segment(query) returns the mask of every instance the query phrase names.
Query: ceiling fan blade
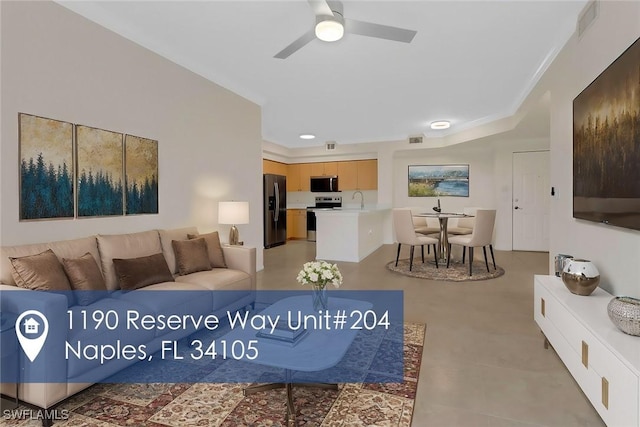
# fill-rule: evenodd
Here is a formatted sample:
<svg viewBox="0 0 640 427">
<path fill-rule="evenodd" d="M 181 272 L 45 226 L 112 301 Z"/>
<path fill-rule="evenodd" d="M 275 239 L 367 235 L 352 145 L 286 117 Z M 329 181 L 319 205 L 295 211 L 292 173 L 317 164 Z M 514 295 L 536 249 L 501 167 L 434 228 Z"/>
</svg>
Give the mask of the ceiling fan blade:
<svg viewBox="0 0 640 427">
<path fill-rule="evenodd" d="M 313 11 L 316 16 L 334 16 L 333 12 L 326 0 L 308 0 L 308 4 L 309 3 Z"/>
<path fill-rule="evenodd" d="M 345 19 L 345 32 L 366 36 L 384 39 L 406 43 L 410 43 L 417 33 L 417 31 L 367 22 L 349 19 Z"/>
<path fill-rule="evenodd" d="M 308 32 L 304 34 L 281 51 L 274 56 L 274 58 L 285 59 L 316 38 L 314 28 Z"/>
</svg>

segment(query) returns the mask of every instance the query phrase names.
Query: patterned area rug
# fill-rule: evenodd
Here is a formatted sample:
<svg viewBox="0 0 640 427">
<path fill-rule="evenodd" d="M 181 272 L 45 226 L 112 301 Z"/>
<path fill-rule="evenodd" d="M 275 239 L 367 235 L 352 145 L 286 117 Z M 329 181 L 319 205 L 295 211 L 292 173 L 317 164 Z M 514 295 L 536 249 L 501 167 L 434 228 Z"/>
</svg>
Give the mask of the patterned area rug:
<svg viewBox="0 0 640 427">
<path fill-rule="evenodd" d="M 446 263 L 436 268 L 434 261 L 426 261 L 423 265 L 420 259 L 414 259 L 412 270 L 409 272 L 409 259 L 400 259 L 396 268 L 395 260 L 388 263 L 386 267 L 391 271 L 412 277 L 434 280 L 459 282 L 472 281 L 487 280 L 499 277 L 505 273 L 504 269 L 497 265 L 495 271 L 490 260 L 488 273 L 484 261 L 474 261 L 472 272 L 472 276 L 469 276 L 469 265 L 456 261 L 451 262 L 449 268 L 446 268 Z"/>
<path fill-rule="evenodd" d="M 54 426 L 93 426 L 97 427 L 134 426 L 162 427 L 171 426 L 219 426 L 223 427 L 260 426 L 285 427 L 286 395 L 284 389 L 263 391 L 244 398 L 242 390 L 249 384 L 210 383 L 181 383 L 175 384 L 153 383 L 149 384 L 97 384 L 62 403 L 57 409 L 69 412 L 69 420 L 56 422 Z M 298 426 L 390 426 L 407 427 L 411 424 L 425 335 L 425 325 L 405 323 L 403 328 L 404 344 L 404 381 L 394 383 L 375 383 L 378 374 L 370 366 L 371 373 L 366 382 L 359 384 L 339 384 L 339 391 L 308 387 L 295 387 L 293 391 Z M 15 420 L 3 420 L 3 425 L 42 426 L 39 420 Z M 393 345 L 383 339 L 372 365 L 385 362 L 384 349 L 386 345 Z"/>
</svg>

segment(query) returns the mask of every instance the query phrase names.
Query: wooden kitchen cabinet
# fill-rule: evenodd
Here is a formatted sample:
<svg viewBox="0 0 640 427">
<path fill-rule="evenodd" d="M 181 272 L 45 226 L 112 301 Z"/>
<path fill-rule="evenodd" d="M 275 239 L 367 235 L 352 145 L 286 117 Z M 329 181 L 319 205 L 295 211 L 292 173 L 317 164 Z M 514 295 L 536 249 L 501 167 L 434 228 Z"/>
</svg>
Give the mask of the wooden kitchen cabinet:
<svg viewBox="0 0 640 427">
<path fill-rule="evenodd" d="M 338 162 L 321 162 L 317 163 L 311 163 L 311 176 L 334 176 L 338 175 Z"/>
<path fill-rule="evenodd" d="M 292 209 L 287 209 L 286 224 L 286 236 L 287 240 L 291 239 L 294 233 L 294 228 L 293 224 L 294 218 L 294 213 Z"/>
<path fill-rule="evenodd" d="M 266 159 L 263 159 L 263 173 L 266 174 L 287 175 L 287 165 L 283 163 L 278 162 Z"/>
<path fill-rule="evenodd" d="M 337 176 L 338 174 L 338 162 L 325 162 L 324 165 L 324 169 L 325 175 L 330 176 Z"/>
<path fill-rule="evenodd" d="M 287 191 L 310 191 L 311 164 L 307 163 L 299 163 L 297 164 L 291 164 L 287 165 Z"/>
<path fill-rule="evenodd" d="M 337 167 L 338 165 L 339 188 L 344 191 L 353 190 L 373 190 L 377 189 L 377 160 L 373 159 L 371 160 L 363 160 L 338 162 Z"/>
<path fill-rule="evenodd" d="M 311 172 L 311 176 L 323 176 L 324 174 L 324 163 L 311 163 L 310 166 Z"/>
<path fill-rule="evenodd" d="M 342 161 L 338 163 L 338 186 L 340 190 L 356 190 L 358 185 L 357 172 L 357 161 Z"/>
<path fill-rule="evenodd" d="M 343 161 L 331 162 L 303 163 L 290 164 L 286 165 L 275 162 L 278 165 L 269 165 L 270 168 L 280 168 L 282 164 L 284 172 L 267 172 L 265 167 L 265 173 L 271 173 L 286 174 L 287 178 L 287 191 L 310 191 L 310 177 L 315 176 L 338 176 L 339 180 L 339 189 L 344 191 L 355 190 L 376 190 L 378 178 L 377 163 L 376 159 L 368 160 Z"/>
<path fill-rule="evenodd" d="M 358 190 L 376 190 L 378 181 L 377 160 L 364 160 L 358 162 Z"/>
<path fill-rule="evenodd" d="M 306 239 L 306 209 L 287 209 L 287 239 Z"/>
<path fill-rule="evenodd" d="M 311 164 L 307 163 L 301 163 L 299 168 L 300 176 L 300 191 L 310 191 Z"/>
<path fill-rule="evenodd" d="M 287 187 L 287 191 L 301 191 L 300 182 L 300 164 L 288 164 L 287 167 L 287 184 L 286 182 Z"/>
</svg>

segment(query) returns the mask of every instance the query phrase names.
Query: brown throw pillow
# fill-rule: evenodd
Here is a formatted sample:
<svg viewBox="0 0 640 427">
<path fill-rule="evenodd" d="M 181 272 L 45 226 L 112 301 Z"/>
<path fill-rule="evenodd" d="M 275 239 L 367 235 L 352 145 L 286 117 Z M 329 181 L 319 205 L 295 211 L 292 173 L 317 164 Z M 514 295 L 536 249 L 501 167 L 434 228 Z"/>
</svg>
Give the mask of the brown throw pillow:
<svg viewBox="0 0 640 427">
<path fill-rule="evenodd" d="M 74 292 L 75 298 L 78 304 L 84 306 L 89 305 L 105 296 L 107 290 L 105 282 L 97 263 L 91 253 L 87 253 L 80 258 L 72 259 L 63 258 L 62 263 L 66 274 L 69 279 L 72 289 L 79 292 Z"/>
<path fill-rule="evenodd" d="M 188 239 L 203 238 L 205 240 L 211 266 L 215 268 L 227 268 L 225 260 L 223 251 L 221 246 L 218 232 L 213 232 L 206 234 L 188 234 Z"/>
<path fill-rule="evenodd" d="M 172 246 L 174 251 L 179 275 L 185 275 L 196 272 L 211 270 L 211 265 L 207 249 L 207 245 L 204 238 L 196 238 L 198 239 L 184 240 L 172 240 Z"/>
<path fill-rule="evenodd" d="M 63 268 L 54 252 L 50 249 L 39 254 L 15 258 L 11 257 L 9 258 L 13 268 L 12 274 L 17 285 L 20 287 L 33 290 L 54 291 L 64 291 L 68 301 L 68 305 L 73 306 L 75 302 L 68 279 L 64 272 Z"/>
<path fill-rule="evenodd" d="M 126 259 L 113 259 L 114 266 L 119 285 L 122 290 L 133 290 L 158 283 L 174 281 L 173 277 L 162 253 L 152 255 L 143 257 Z"/>
</svg>

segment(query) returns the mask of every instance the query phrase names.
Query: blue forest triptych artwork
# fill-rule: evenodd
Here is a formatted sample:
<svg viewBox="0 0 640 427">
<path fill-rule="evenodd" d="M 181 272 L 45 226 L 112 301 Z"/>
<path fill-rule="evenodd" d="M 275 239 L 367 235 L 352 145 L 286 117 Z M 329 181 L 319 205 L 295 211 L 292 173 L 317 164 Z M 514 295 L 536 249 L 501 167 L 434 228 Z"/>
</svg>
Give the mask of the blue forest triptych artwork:
<svg viewBox="0 0 640 427">
<path fill-rule="evenodd" d="M 20 220 L 30 220 L 93 217 L 158 213 L 158 141 L 115 132 L 22 113 L 19 116 L 20 158 Z"/>
<path fill-rule="evenodd" d="M 70 123 L 21 114 L 19 119 L 20 139 L 20 219 L 74 218 L 74 200 L 73 183 L 74 179 L 73 144 L 73 125 Z"/>
</svg>

